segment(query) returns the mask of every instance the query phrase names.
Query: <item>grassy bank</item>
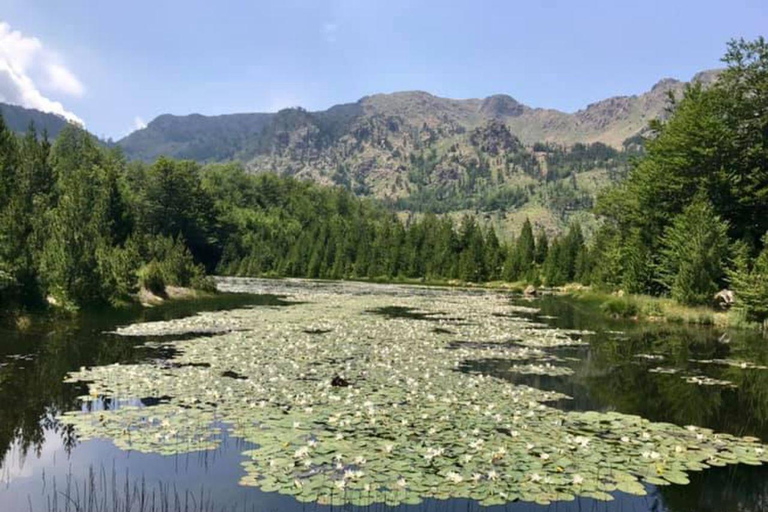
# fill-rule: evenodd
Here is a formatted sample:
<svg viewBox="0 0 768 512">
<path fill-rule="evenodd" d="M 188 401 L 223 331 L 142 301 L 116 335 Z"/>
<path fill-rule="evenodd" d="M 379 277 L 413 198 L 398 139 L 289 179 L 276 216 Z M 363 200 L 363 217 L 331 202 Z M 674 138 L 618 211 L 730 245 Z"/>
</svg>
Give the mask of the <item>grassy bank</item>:
<svg viewBox="0 0 768 512">
<path fill-rule="evenodd" d="M 640 295 L 625 295 L 621 296 L 580 286 L 567 286 L 562 288 L 564 294 L 597 307 L 607 314 L 619 318 L 630 318 L 640 321 L 677 323 L 699 325 L 710 325 L 722 328 L 732 328 L 765 329 L 766 326 L 753 322 L 748 322 L 741 312 L 733 309 L 726 311 L 704 306 L 689 306 L 683 305 L 669 298 Z"/>
</svg>

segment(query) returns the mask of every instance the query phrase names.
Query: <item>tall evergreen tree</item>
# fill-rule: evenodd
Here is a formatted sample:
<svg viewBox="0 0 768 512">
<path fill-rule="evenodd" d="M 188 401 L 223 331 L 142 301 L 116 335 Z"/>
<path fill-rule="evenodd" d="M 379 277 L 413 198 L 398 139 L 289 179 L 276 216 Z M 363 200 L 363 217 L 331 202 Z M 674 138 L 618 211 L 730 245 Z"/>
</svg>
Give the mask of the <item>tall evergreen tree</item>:
<svg viewBox="0 0 768 512">
<path fill-rule="evenodd" d="M 705 193 L 702 190 L 673 222 L 663 235 L 661 242 L 662 247 L 659 268 L 660 281 L 673 298 L 684 304 L 704 304 L 711 303 L 715 294 L 724 284 L 726 259 L 728 255 L 729 243 L 727 235 L 728 226 L 715 212 Z"/>
</svg>

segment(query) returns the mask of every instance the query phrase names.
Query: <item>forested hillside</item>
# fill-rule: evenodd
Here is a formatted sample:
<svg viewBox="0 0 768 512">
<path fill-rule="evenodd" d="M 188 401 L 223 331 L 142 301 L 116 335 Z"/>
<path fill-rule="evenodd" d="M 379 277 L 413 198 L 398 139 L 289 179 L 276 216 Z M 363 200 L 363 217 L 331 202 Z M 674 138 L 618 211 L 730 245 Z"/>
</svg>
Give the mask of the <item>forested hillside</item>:
<svg viewBox="0 0 768 512">
<path fill-rule="evenodd" d="M 208 117 L 199 115 L 181 116 L 164 115 L 118 142 L 129 158 L 150 161 L 162 155 L 205 162 L 241 161 L 250 172 L 270 172 L 347 188 L 359 196 L 373 196 L 402 211 L 482 215 L 481 221 L 505 233 L 519 228 L 526 217 L 531 217 L 536 225 L 556 234 L 572 220 L 572 213 L 589 211 L 599 190 L 617 181 L 625 173 L 629 159 L 641 150 L 641 142 L 649 121 L 665 114 L 669 93 L 681 94 L 686 84 L 667 78 L 642 95 L 608 98 L 573 114 L 526 106 L 503 94 L 482 99 L 452 100 L 417 91 L 368 96 L 352 104 L 337 105 L 325 111 L 309 112 L 296 107 L 271 114 L 240 114 Z M 706 72 L 694 77 L 694 83 L 711 84 L 718 73 Z"/>
</svg>

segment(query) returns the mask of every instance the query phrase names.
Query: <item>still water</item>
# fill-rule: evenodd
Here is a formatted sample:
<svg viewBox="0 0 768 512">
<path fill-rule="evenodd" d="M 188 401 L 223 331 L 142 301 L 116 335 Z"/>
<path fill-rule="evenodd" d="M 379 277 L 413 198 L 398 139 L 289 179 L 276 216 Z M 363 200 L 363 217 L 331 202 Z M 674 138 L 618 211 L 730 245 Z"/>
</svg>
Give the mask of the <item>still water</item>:
<svg viewBox="0 0 768 512">
<path fill-rule="evenodd" d="M 245 441 L 221 433 L 221 441 L 214 450 L 167 456 L 120 450 L 108 439 L 79 442 L 77 432 L 56 420 L 59 413 L 82 408 L 78 397 L 86 393 L 85 384 L 64 384 L 65 375 L 84 366 L 164 360 L 172 356 L 172 347 L 157 348 L 151 337 L 128 338 L 109 334 L 116 326 L 188 316 L 200 311 L 242 308 L 292 307 L 293 302 L 277 295 L 226 294 L 214 299 L 180 303 L 152 309 L 104 313 L 74 320 L 39 323 L 26 331 L 0 330 L 0 511 L 119 510 L 319 510 L 337 508 L 298 503 L 291 497 L 240 486 L 242 452 L 250 448 Z M 638 325 L 632 322 L 610 320 L 591 308 L 565 298 L 546 297 L 532 301 L 510 298 L 513 303 L 540 309 L 530 319 L 558 328 L 592 331 L 582 337 L 590 345 L 552 350 L 574 373 L 566 376 L 522 375 L 508 372 L 511 362 L 500 359 L 471 361 L 458 370 L 485 374 L 573 397 L 555 404 L 566 410 L 618 411 L 683 426 L 693 424 L 741 436 L 754 436 L 768 441 L 768 370 L 736 367 L 711 362 L 737 360 L 768 367 L 768 340 L 756 334 L 670 325 Z M 607 503 L 584 498 L 543 506 L 519 502 L 487 509 L 533 512 L 546 510 L 569 511 L 768 511 L 768 468 L 738 465 L 690 473 L 689 486 L 648 487 L 649 496 L 635 497 L 618 493 L 615 501 Z M 467 500 L 427 501 L 417 506 L 401 505 L 393 508 L 415 510 L 487 510 Z M 418 314 L 393 306 L 374 313 L 393 318 Z M 681 375 L 727 382 L 732 385 L 701 385 L 686 381 Z M 443 292 L 413 288 L 411 293 L 426 294 Z M 365 508 L 389 511 L 383 504 Z M 377 285 L 356 288 L 362 294 Z M 109 403 L 95 403 L 94 407 L 109 407 Z M 151 407 L 154 402 L 145 399 L 143 406 Z M 327 286 L 300 283 L 293 286 Z"/>
</svg>

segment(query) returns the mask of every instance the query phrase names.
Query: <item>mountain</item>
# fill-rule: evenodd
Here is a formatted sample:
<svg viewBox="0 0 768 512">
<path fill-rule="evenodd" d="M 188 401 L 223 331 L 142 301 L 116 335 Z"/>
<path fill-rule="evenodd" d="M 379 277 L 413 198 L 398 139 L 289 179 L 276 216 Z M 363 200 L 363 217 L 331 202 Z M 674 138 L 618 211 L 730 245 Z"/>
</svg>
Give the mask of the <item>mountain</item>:
<svg viewBox="0 0 768 512">
<path fill-rule="evenodd" d="M 67 124 L 67 120 L 59 115 L 43 112 L 14 105 L 4 103 L 0 103 L 0 112 L 6 125 L 13 131 L 17 133 L 26 133 L 31 121 L 39 134 L 46 130 L 50 139 L 54 139 Z"/>
<path fill-rule="evenodd" d="M 211 162 L 241 161 L 253 172 L 271 171 L 304 179 L 347 187 L 360 195 L 371 195 L 391 204 L 397 210 L 413 213 L 428 212 L 451 214 L 473 212 L 508 233 L 516 228 L 526 216 L 548 231 L 557 232 L 574 217 L 583 217 L 600 189 L 623 178 L 630 158 L 642 150 L 641 137 L 651 119 L 665 116 L 669 93 L 680 95 L 686 84 L 676 79 L 663 79 L 642 95 L 611 97 L 573 113 L 530 107 L 503 93 L 480 99 L 447 99 L 418 90 L 366 96 L 354 103 L 338 105 L 313 113 L 297 107 L 277 112 L 207 116 L 196 114 L 184 116 L 163 115 L 118 142 L 129 158 L 151 161 L 161 155 Z M 717 70 L 697 74 L 692 80 L 707 85 L 717 78 Z"/>
<path fill-rule="evenodd" d="M 422 91 L 401 92 L 368 96 L 354 103 L 334 106 L 325 111 L 311 112 L 295 109 L 272 113 L 236 114 L 213 116 L 194 114 L 185 116 L 161 115 L 144 128 L 133 132 L 119 142 L 129 157 L 150 161 L 161 155 L 205 161 L 219 161 L 233 159 L 247 160 L 271 151 L 283 143 L 267 140 L 270 136 L 294 139 L 298 135 L 310 139 L 312 144 L 326 144 L 367 126 L 382 118 L 392 120 L 391 126 L 419 130 L 426 127 L 441 133 L 454 135 L 493 120 L 502 121 L 523 143 L 550 142 L 566 144 L 600 142 L 620 149 L 623 141 L 643 131 L 649 120 L 663 115 L 669 92 L 680 94 L 686 83 L 673 79 L 663 79 L 642 95 L 611 97 L 571 114 L 552 109 L 531 108 L 506 95 L 500 94 L 481 99 L 456 100 L 438 97 Z M 710 83 L 718 71 L 706 71 L 694 76 L 693 81 Z M 295 128 L 300 134 L 287 132 Z"/>
</svg>

